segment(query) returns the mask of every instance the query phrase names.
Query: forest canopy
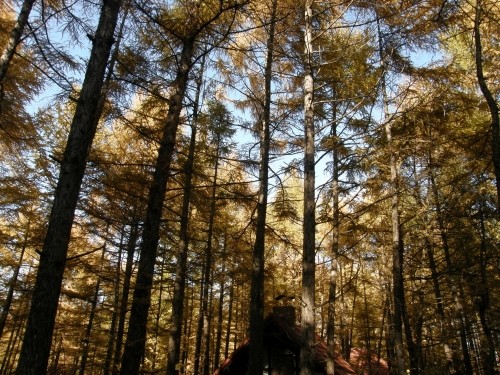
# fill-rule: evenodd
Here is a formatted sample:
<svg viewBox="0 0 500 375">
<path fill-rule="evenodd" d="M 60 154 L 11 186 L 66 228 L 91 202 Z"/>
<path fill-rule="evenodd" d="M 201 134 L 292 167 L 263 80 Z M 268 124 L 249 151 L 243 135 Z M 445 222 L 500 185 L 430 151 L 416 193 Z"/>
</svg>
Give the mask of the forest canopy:
<svg viewBox="0 0 500 375">
<path fill-rule="evenodd" d="M 314 347 L 324 341 L 327 375 L 339 374 L 334 360 L 339 354 L 361 374 L 378 374 L 380 362 L 387 363 L 392 374 L 497 374 L 500 370 L 500 44 L 500 4 L 494 0 L 297 0 L 102 0 L 4 0 L 0 8 L 0 374 L 212 374 L 247 339 L 259 343 L 264 338 L 264 320 L 276 306 L 294 306 L 301 335 L 296 374 L 314 375 Z M 272 373 L 261 345 L 249 345 L 247 375 Z"/>
</svg>

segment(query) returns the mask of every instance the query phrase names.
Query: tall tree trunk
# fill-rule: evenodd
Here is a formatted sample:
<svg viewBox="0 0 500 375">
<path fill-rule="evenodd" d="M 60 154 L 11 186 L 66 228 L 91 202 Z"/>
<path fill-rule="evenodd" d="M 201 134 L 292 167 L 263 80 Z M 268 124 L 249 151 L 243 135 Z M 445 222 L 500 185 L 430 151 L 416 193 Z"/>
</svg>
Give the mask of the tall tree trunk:
<svg viewBox="0 0 500 375">
<path fill-rule="evenodd" d="M 201 331 L 201 341 L 205 346 L 205 350 L 209 344 L 208 330 L 209 322 L 209 294 L 211 289 L 212 273 L 213 241 L 214 224 L 216 211 L 216 205 L 219 163 L 221 140 L 221 136 L 217 134 L 217 139 L 213 180 L 212 183 L 208 228 L 207 239 L 207 245 L 204 253 L 205 257 L 203 276 L 203 283 L 201 305 L 201 312 L 198 324 L 198 335 Z M 200 368 L 201 346 L 197 345 L 200 348 L 196 355 L 195 362 L 194 375 L 198 375 Z M 206 369 L 205 362 L 204 363 L 203 375 L 205 375 Z M 197 343 L 201 343 L 199 339 Z M 207 360 L 205 355 L 205 361 Z"/>
<path fill-rule="evenodd" d="M 16 23 L 14 27 L 11 31 L 6 45 L 0 57 L 0 102 L 3 97 L 3 83 L 5 78 L 7 74 L 10 63 L 21 40 L 22 35 L 26 25 L 33 6 L 36 0 L 24 0 L 19 13 Z"/>
<path fill-rule="evenodd" d="M 160 320 L 162 315 L 163 303 L 164 299 L 163 297 L 163 293 L 166 283 L 165 278 L 165 269 L 166 257 L 165 254 L 162 258 L 161 266 L 159 271 L 160 273 L 158 296 L 156 314 L 153 335 L 154 333 L 154 344 L 152 350 L 151 368 L 151 372 L 155 373 L 159 371 L 157 369 L 156 371 L 158 352 L 158 343 L 160 336 L 160 331 L 161 327 Z"/>
<path fill-rule="evenodd" d="M 228 358 L 229 354 L 230 339 L 231 333 L 231 328 L 232 320 L 233 312 L 232 314 L 233 307 L 234 285 L 234 280 L 231 280 L 231 283 L 229 295 L 229 303 L 228 310 L 227 325 L 226 330 L 225 347 L 224 354 L 225 358 Z"/>
<path fill-rule="evenodd" d="M 122 253 L 123 243 L 124 237 L 125 225 L 123 225 L 121 230 L 120 241 L 118 249 L 116 268 L 114 283 L 114 300 L 108 338 L 108 343 L 106 352 L 106 356 L 104 362 L 103 375 L 109 375 L 110 371 L 112 370 L 113 350 L 115 342 L 115 338 L 116 326 L 118 317 L 118 313 L 120 304 L 120 279 L 121 269 Z"/>
<path fill-rule="evenodd" d="M 462 299 L 459 293 L 462 287 L 460 279 L 455 276 L 456 271 L 451 258 L 450 249 L 446 227 L 438 189 L 432 169 L 430 169 L 429 177 L 431 186 L 431 191 L 434 201 L 436 217 L 444 255 L 447 273 L 447 280 L 451 289 L 452 299 L 455 305 L 456 320 L 458 321 L 459 325 L 460 336 L 462 352 L 462 359 L 461 363 L 454 362 L 454 368 L 467 375 L 473 375 L 473 370 L 472 363 L 467 340 L 466 318 L 462 306 Z M 430 164 L 432 165 L 431 160 L 430 158 Z"/>
<path fill-rule="evenodd" d="M 220 357 L 222 337 L 223 325 L 223 309 L 225 288 L 226 274 L 226 264 L 227 242 L 227 233 L 225 233 L 224 243 L 223 247 L 222 256 L 222 266 L 220 286 L 219 293 L 218 306 L 217 329 L 216 338 L 214 348 L 214 370 L 218 368 L 220 363 Z"/>
<path fill-rule="evenodd" d="M 12 302 L 18 279 L 20 270 L 21 269 L 24 255 L 28 242 L 28 237 L 30 230 L 30 220 L 28 223 L 24 237 L 23 243 L 21 247 L 21 251 L 18 262 L 9 283 L 9 287 L 5 301 L 2 307 L 2 313 L 0 317 L 0 338 L 2 337 L 3 333 L 7 320 Z"/>
<path fill-rule="evenodd" d="M 270 134 L 271 112 L 271 86 L 273 63 L 277 0 L 272 0 L 271 5 L 271 17 L 269 21 L 269 32 L 267 42 L 267 51 L 265 71 L 265 75 L 263 112 L 260 133 L 260 154 L 259 187 L 257 207 L 256 228 L 255 240 L 253 248 L 251 286 L 250 294 L 249 335 L 250 342 L 247 375 L 262 375 L 264 367 L 264 351 L 263 338 L 264 316 L 264 282 L 266 215 L 267 215 L 269 166 Z"/>
<path fill-rule="evenodd" d="M 122 0 L 108 0 L 103 4 L 84 80 L 75 111 L 62 161 L 47 231 L 40 259 L 26 330 L 16 373 L 18 375 L 44 373 L 47 368 L 53 332 L 73 220 L 86 165 L 86 161 L 96 132 L 97 124 L 102 111 L 102 101 L 105 71 L 114 41 L 114 33 Z"/>
<path fill-rule="evenodd" d="M 498 104 L 488 85 L 487 81 L 484 75 L 482 42 L 480 29 L 482 19 L 484 15 L 484 11 L 482 5 L 482 0 L 477 0 L 475 6 L 475 12 L 473 33 L 474 39 L 475 55 L 476 75 L 480 89 L 487 103 L 490 113 L 491 119 L 493 164 L 496 181 L 497 197 L 497 211 L 500 216 L 500 126 L 499 109 Z"/>
<path fill-rule="evenodd" d="M 116 338 L 114 354 L 113 369 L 113 374 L 118 374 L 118 368 L 120 363 L 125 327 L 126 317 L 128 308 L 128 304 L 132 274 L 134 259 L 138 236 L 138 224 L 137 222 L 130 225 L 130 231 L 127 246 L 127 251 L 121 298 L 119 304 L 118 321 L 118 325 L 116 333 Z"/>
<path fill-rule="evenodd" d="M 313 0 L 306 0 L 304 16 L 304 66 L 305 72 L 303 84 L 304 100 L 304 129 L 305 133 L 304 174 L 303 250 L 302 269 L 302 287 L 301 298 L 302 308 L 301 313 L 302 343 L 300 351 L 300 375 L 312 375 L 314 371 L 315 323 L 315 231 L 316 227 L 315 218 L 315 144 L 314 135 L 315 131 L 314 120 L 314 77 L 312 56 L 313 52 L 312 37 L 312 23 L 313 13 L 312 8 Z"/>
<path fill-rule="evenodd" d="M 332 160 L 333 168 L 331 192 L 332 198 L 332 211 L 333 216 L 332 231 L 332 243 L 330 256 L 331 258 L 329 283 L 328 302 L 327 337 L 327 348 L 326 375 L 334 375 L 335 331 L 335 320 L 337 279 L 338 271 L 339 239 L 340 227 L 339 197 L 340 193 L 339 184 L 339 170 L 340 166 L 338 150 L 336 146 L 332 151 Z M 331 136 L 337 139 L 337 124 L 336 103 L 332 104 L 332 115 Z"/>
<path fill-rule="evenodd" d="M 212 334 L 213 308 L 213 272 L 211 272 L 210 283 L 209 282 L 210 287 L 209 291 L 207 311 L 206 315 L 204 319 L 203 335 L 204 347 L 202 372 L 202 375 L 210 375 L 211 352 L 212 342 L 210 338 Z"/>
<path fill-rule="evenodd" d="M 91 307 L 89 316 L 89 320 L 86 327 L 84 337 L 82 341 L 83 348 L 81 357 L 79 375 L 84 375 L 89 352 L 89 347 L 93 324 L 94 319 L 98 301 L 100 288 L 101 278 L 102 277 L 98 276 L 96 284 L 93 298 L 91 302 Z M 104 245 L 100 264 L 103 265 L 104 258 L 106 251 L 106 247 Z"/>
<path fill-rule="evenodd" d="M 389 153 L 390 177 L 391 212 L 392 234 L 392 270 L 393 292 L 393 335 L 395 347 L 395 370 L 398 375 L 402 375 L 406 374 L 406 366 L 404 353 L 403 332 L 406 336 L 407 346 L 411 363 L 410 374 L 419 374 L 418 363 L 406 309 L 403 271 L 404 253 L 404 245 L 400 221 L 399 204 L 399 184 L 397 154 L 394 145 L 392 133 L 392 127 L 393 123 L 390 117 L 389 104 L 387 93 L 386 71 L 387 67 L 386 60 L 388 56 L 384 53 L 383 41 L 380 26 L 380 21 L 378 17 L 377 18 L 380 63 L 382 68 L 381 87 L 383 106 L 383 111 L 385 127 L 384 128 L 387 141 L 387 148 Z"/>
<path fill-rule="evenodd" d="M 485 344 L 481 346 L 481 354 L 483 366 L 484 375 L 493 375 L 497 373 L 495 369 L 496 363 L 496 351 L 492 328 L 489 321 L 488 311 L 490 307 L 490 293 L 488 285 L 488 281 L 486 268 L 487 266 L 486 262 L 487 256 L 486 231 L 484 219 L 484 208 L 482 203 L 479 214 L 479 229 L 481 240 L 479 250 L 479 259 L 477 259 L 479 270 L 478 280 L 472 281 L 472 287 L 474 291 L 474 304 L 479 317 L 481 326 L 485 340 Z M 470 258 L 470 254 L 466 254 L 470 268 L 474 267 L 473 261 Z"/>
<path fill-rule="evenodd" d="M 180 356 L 182 325 L 184 309 L 184 302 L 188 253 L 189 249 L 189 220 L 193 173 L 196 147 L 196 143 L 199 109 L 199 104 L 203 81 L 205 58 L 204 54 L 201 64 L 199 76 L 196 83 L 197 87 L 196 95 L 193 108 L 193 115 L 191 125 L 191 135 L 188 156 L 184 166 L 184 176 L 183 198 L 182 209 L 180 218 L 179 243 L 179 252 L 177 258 L 176 272 L 172 303 L 172 313 L 170 323 L 170 333 L 167 346 L 167 364 L 166 371 L 167 375 L 174 375 L 180 372 Z"/>
<path fill-rule="evenodd" d="M 166 194 L 170 166 L 175 146 L 177 130 L 182 109 L 182 103 L 186 90 L 189 72 L 191 68 L 194 48 L 194 39 L 185 39 L 183 45 L 176 78 L 172 86 L 172 94 L 169 100 L 169 107 L 156 162 L 152 183 L 150 189 L 143 231 L 140 258 L 130 317 L 127 338 L 121 368 L 121 375 L 134 375 L 138 372 L 145 348 L 148 315 L 151 302 L 151 291 L 159 239 L 160 225 L 163 209 L 163 204 Z"/>
</svg>

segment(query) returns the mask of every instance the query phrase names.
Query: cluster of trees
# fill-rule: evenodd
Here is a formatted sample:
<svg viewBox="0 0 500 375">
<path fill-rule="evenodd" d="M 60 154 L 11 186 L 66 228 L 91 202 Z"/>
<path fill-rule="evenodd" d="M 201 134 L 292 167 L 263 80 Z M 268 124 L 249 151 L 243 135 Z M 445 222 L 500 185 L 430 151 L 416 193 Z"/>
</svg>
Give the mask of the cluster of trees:
<svg viewBox="0 0 500 375">
<path fill-rule="evenodd" d="M 389 360 L 393 374 L 495 374 L 499 372 L 500 342 L 500 131 L 498 105 L 500 90 L 500 5 L 494 0 L 332 0 L 328 1 L 254 0 L 99 1 L 27 0 L 0 3 L 0 181 L 0 374 L 125 374 L 150 373 L 210 375 L 248 335 L 252 343 L 262 340 L 263 318 L 280 295 L 293 296 L 302 328 L 301 375 L 311 375 L 316 333 L 347 359 L 355 346 Z M 263 374 L 262 345 L 251 345 L 248 374 Z M 335 373 L 332 357 L 327 366 L 328 375 Z"/>
</svg>

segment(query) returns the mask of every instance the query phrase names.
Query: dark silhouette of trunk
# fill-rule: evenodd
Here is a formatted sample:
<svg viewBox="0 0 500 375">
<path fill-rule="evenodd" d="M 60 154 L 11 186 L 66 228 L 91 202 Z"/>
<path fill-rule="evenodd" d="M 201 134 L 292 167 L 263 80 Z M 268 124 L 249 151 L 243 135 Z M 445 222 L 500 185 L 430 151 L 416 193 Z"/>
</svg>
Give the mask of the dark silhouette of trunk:
<svg viewBox="0 0 500 375">
<path fill-rule="evenodd" d="M 273 62 L 275 29 L 277 0 L 273 0 L 271 6 L 271 14 L 267 46 L 266 66 L 265 67 L 264 100 L 259 142 L 260 146 L 259 190 L 258 195 L 255 240 L 253 248 L 250 299 L 249 330 L 249 339 L 252 344 L 249 348 L 249 359 L 247 371 L 247 375 L 262 375 L 264 367 L 263 327 L 264 323 L 264 284 L 266 219 L 268 199 L 268 188 L 270 137 L 271 111 L 271 86 Z"/>
<path fill-rule="evenodd" d="M 200 287 L 199 304 L 198 316 L 197 317 L 195 345 L 194 352 L 194 357 L 193 374 L 198 375 L 199 373 L 200 359 L 202 347 L 203 327 L 203 308 L 204 290 L 205 286 L 204 282 L 205 276 L 204 277 L 205 267 L 203 267 L 202 282 Z"/>
<path fill-rule="evenodd" d="M 203 375 L 210 375 L 211 352 L 212 342 L 210 339 L 212 331 L 213 311 L 213 272 L 210 278 L 210 287 L 208 299 L 208 306 L 206 318 L 204 321 L 203 335 L 204 339 L 204 348 L 202 372 Z"/>
<path fill-rule="evenodd" d="M 103 375 L 109 375 L 111 370 L 113 355 L 113 350 L 115 342 L 115 336 L 117 320 L 118 316 L 118 312 L 120 304 L 120 281 L 121 267 L 122 253 L 123 241 L 125 226 L 123 226 L 121 231 L 120 242 L 118 249 L 115 278 L 114 283 L 114 301 L 112 311 L 112 315 L 110 325 L 108 342 L 105 360 L 104 359 Z"/>
<path fill-rule="evenodd" d="M 223 309 L 225 288 L 226 272 L 226 265 L 227 243 L 227 233 L 225 233 L 223 249 L 221 254 L 222 258 L 222 264 L 220 288 L 219 291 L 217 319 L 217 327 L 216 338 L 214 348 L 214 370 L 218 368 L 220 363 L 220 356 L 222 339 L 223 323 Z"/>
<path fill-rule="evenodd" d="M 467 340 L 466 318 L 462 307 L 461 298 L 459 292 L 462 288 L 460 279 L 456 277 L 456 271 L 452 261 L 446 227 L 438 189 L 432 170 L 430 170 L 429 176 L 431 187 L 431 191 L 434 201 L 436 217 L 444 255 L 447 273 L 447 279 L 451 289 L 452 299 L 455 305 L 455 309 L 456 319 L 459 325 L 460 337 L 462 352 L 462 361 L 454 361 L 453 367 L 465 375 L 473 375 L 473 370 L 472 363 Z"/>
<path fill-rule="evenodd" d="M 230 338 L 232 319 L 233 296 L 234 294 L 234 283 L 232 280 L 231 283 L 229 295 L 229 299 L 228 314 L 227 321 L 226 334 L 225 343 L 224 358 L 228 358 L 229 354 Z"/>
<path fill-rule="evenodd" d="M 193 57 L 194 39 L 187 39 L 183 41 L 183 46 L 179 62 L 176 78 L 172 85 L 172 94 L 169 100 L 169 107 L 161 141 L 156 161 L 152 183 L 150 188 L 143 230 L 138 270 L 129 322 L 129 326 L 126 343 L 121 365 L 121 375 L 134 375 L 138 373 L 145 348 L 147 322 L 151 300 L 151 291 L 159 239 L 160 225 L 167 188 L 167 182 L 172 158 L 176 141 L 177 130 L 182 109 L 182 104 L 185 94 Z"/>
<path fill-rule="evenodd" d="M 104 78 L 114 39 L 114 33 L 122 0 L 109 0 L 103 3 L 83 84 L 76 107 L 67 142 L 61 163 L 59 176 L 43 248 L 41 254 L 23 343 L 16 373 L 18 375 L 45 373 L 48 363 L 53 332 L 73 220 L 83 178 L 85 171 L 87 158 L 95 135 L 98 121 L 102 112 Z"/>
<path fill-rule="evenodd" d="M 164 274 L 165 276 L 165 264 L 167 260 L 167 256 L 163 254 L 160 270 L 160 276 L 159 285 L 157 306 L 155 322 L 153 335 L 154 339 L 154 344 L 152 349 L 151 372 L 155 373 L 158 371 L 156 370 L 158 351 L 158 343 L 160 336 L 161 327 L 160 323 L 160 319 L 162 315 L 163 303 L 163 292 L 166 284 Z"/>
<path fill-rule="evenodd" d="M 8 69 L 18 46 L 19 45 L 25 28 L 28 22 L 29 15 L 36 0 L 24 0 L 21 7 L 16 23 L 14 27 L 10 33 L 9 38 L 0 58 L 0 102 L 3 97 L 3 84 L 4 80 L 7 75 Z"/>
<path fill-rule="evenodd" d="M 201 344 L 205 345 L 204 349 L 209 349 L 209 294 L 211 289 L 212 279 L 213 235 L 214 222 L 216 211 L 216 205 L 217 185 L 219 164 L 221 140 L 221 135 L 217 134 L 215 157 L 214 173 L 211 191 L 209 217 L 207 239 L 207 245 L 204 252 L 205 258 L 204 264 L 202 293 L 201 304 L 201 312 L 199 316 L 197 332 L 197 339 L 195 351 L 194 375 L 198 375 L 200 371 L 200 363 L 202 348 Z M 206 364 L 208 360 L 208 350 L 205 351 L 202 373 L 205 375 L 207 371 Z"/>
<path fill-rule="evenodd" d="M 130 231 L 127 246 L 126 261 L 121 298 L 119 300 L 119 309 L 117 318 L 118 320 L 118 325 L 115 337 L 116 337 L 113 366 L 112 374 L 118 374 L 118 369 L 120 362 L 124 335 L 124 331 L 126 319 L 132 274 L 134 260 L 134 256 L 136 249 L 137 240 L 139 235 L 138 230 L 138 224 L 136 222 L 130 226 Z"/>
<path fill-rule="evenodd" d="M 21 269 L 24 255 L 27 245 L 28 241 L 28 237 L 30 230 L 30 222 L 29 220 L 22 245 L 18 263 L 11 278 L 9 283 L 9 287 L 5 301 L 2 308 L 2 313 L 0 317 L 0 339 L 3 335 L 3 333 L 9 313 L 13 298 L 14 292 L 16 288 L 20 270 Z"/>
<path fill-rule="evenodd" d="M 189 353 L 189 349 L 190 347 L 189 342 L 189 338 L 191 334 L 193 322 L 193 313 L 189 314 L 185 314 L 184 323 L 184 348 L 182 351 L 182 365 L 184 370 L 180 373 L 186 373 L 185 368 L 186 370 Z M 191 294 L 190 298 L 186 302 L 186 310 L 192 312 L 194 304 L 194 291 L 195 290 L 191 289 Z"/>
<path fill-rule="evenodd" d="M 304 191 L 303 236 L 302 281 L 301 303 L 302 307 L 301 312 L 302 344 L 300 350 L 300 375 L 312 375 L 314 371 L 315 323 L 315 252 L 316 248 L 315 239 L 315 145 L 314 134 L 315 130 L 314 121 L 314 77 L 312 56 L 313 52 L 312 39 L 312 25 L 313 19 L 312 0 L 306 0 L 304 16 L 305 16 L 304 33 L 304 66 L 305 72 L 303 84 L 304 100 L 304 127 L 305 137 L 304 142 L 305 146 L 304 155 Z"/>
<path fill-rule="evenodd" d="M 388 57 L 384 52 L 383 42 L 380 26 L 380 19 L 377 17 L 379 48 L 379 55 L 382 71 L 381 84 L 381 88 L 385 126 L 385 133 L 387 141 L 387 147 L 389 155 L 390 175 L 391 214 L 392 232 L 392 270 L 393 292 L 393 312 L 392 316 L 393 322 L 392 326 L 395 349 L 394 370 L 398 375 L 402 375 L 406 374 L 406 366 L 404 352 L 403 333 L 406 337 L 406 341 L 408 352 L 410 359 L 410 373 L 416 375 L 420 372 L 418 366 L 419 362 L 412 335 L 406 308 L 405 297 L 405 292 L 403 272 L 404 252 L 404 244 L 399 209 L 399 184 L 397 156 L 393 140 L 392 129 L 393 123 L 389 111 L 387 92 L 386 73 L 387 65 L 386 61 Z"/>
<path fill-rule="evenodd" d="M 496 351 L 492 328 L 490 324 L 488 311 L 490 307 L 490 293 L 486 267 L 487 251 L 487 237 L 484 219 L 484 204 L 481 204 L 479 215 L 479 231 L 481 239 L 479 250 L 479 257 L 475 260 L 478 264 L 478 274 L 475 279 L 471 281 L 473 292 L 474 305 L 478 314 L 485 341 L 481 346 L 481 353 L 484 375 L 492 375 L 497 374 L 495 369 L 496 363 Z M 476 267 L 469 253 L 465 251 L 469 270 Z"/>
<path fill-rule="evenodd" d="M 492 157 L 496 182 L 497 196 L 497 212 L 500 216 L 500 126 L 499 109 L 498 104 L 488 85 L 487 81 L 484 75 L 482 42 L 481 37 L 481 32 L 480 28 L 482 19 L 484 16 L 484 11 L 482 5 L 482 0 L 476 0 L 475 11 L 473 34 L 474 39 L 475 55 L 476 75 L 480 89 L 487 103 L 490 113 L 491 119 L 492 141 Z"/>
<path fill-rule="evenodd" d="M 326 340 L 327 346 L 326 375 L 334 375 L 335 332 L 336 291 L 338 268 L 339 240 L 340 226 L 339 197 L 340 193 L 339 184 L 339 172 L 340 164 L 337 146 L 332 151 L 332 162 L 333 168 L 331 192 L 332 198 L 333 223 L 332 224 L 332 244 L 330 257 L 331 258 L 329 284 L 328 299 L 328 307 L 327 330 Z M 331 136 L 337 139 L 337 115 L 336 104 L 332 103 L 332 115 Z"/>
<path fill-rule="evenodd" d="M 83 340 L 83 346 L 81 358 L 80 365 L 79 375 L 84 375 L 89 352 L 89 347 L 92 329 L 99 296 L 100 286 L 101 280 L 100 276 L 98 276 L 93 297 L 91 303 L 89 318 L 86 328 Z M 106 246 L 104 246 L 101 258 L 100 264 L 103 264 L 105 254 L 106 250 Z"/>
<path fill-rule="evenodd" d="M 179 364 L 180 362 L 180 353 L 182 334 L 182 325 L 184 310 L 184 302 L 188 253 L 189 247 L 189 220 L 193 173 L 196 147 L 197 126 L 199 111 L 199 104 L 203 81 L 205 54 L 202 59 L 199 76 L 196 83 L 197 87 L 196 95 L 193 108 L 193 116 L 191 126 L 191 135 L 188 156 L 184 166 L 184 180 L 182 209 L 180 218 L 179 243 L 179 253 L 177 257 L 176 273 L 172 303 L 172 312 L 170 324 L 170 334 L 168 339 L 167 354 L 167 366 L 166 371 L 167 375 L 174 375 L 180 372 Z"/>
</svg>

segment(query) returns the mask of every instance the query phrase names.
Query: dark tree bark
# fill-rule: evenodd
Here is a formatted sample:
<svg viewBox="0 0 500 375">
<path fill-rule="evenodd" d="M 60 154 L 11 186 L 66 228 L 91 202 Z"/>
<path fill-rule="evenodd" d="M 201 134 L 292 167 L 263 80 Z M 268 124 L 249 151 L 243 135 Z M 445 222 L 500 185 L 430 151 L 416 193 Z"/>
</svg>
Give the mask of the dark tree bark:
<svg viewBox="0 0 500 375">
<path fill-rule="evenodd" d="M 23 243 L 22 245 L 18 263 L 11 278 L 9 283 L 9 287 L 5 301 L 2 307 L 2 313 L 0 316 L 0 338 L 2 337 L 3 333 L 7 320 L 12 302 L 18 279 L 20 270 L 22 266 L 23 259 L 25 251 L 27 247 L 28 240 L 28 236 L 30 231 L 30 221 L 29 221 L 24 237 Z"/>
<path fill-rule="evenodd" d="M 259 187 L 257 209 L 255 241 L 253 248 L 253 253 L 250 298 L 249 331 L 249 339 L 252 344 L 249 348 L 249 359 L 247 371 L 247 375 L 262 375 L 264 367 L 263 327 L 264 323 L 264 293 L 265 243 L 266 221 L 268 194 L 270 135 L 271 111 L 271 85 L 273 62 L 276 15 L 277 0 L 273 0 L 271 6 L 271 13 L 269 31 L 267 43 L 267 51 L 265 71 L 264 98 L 262 118 L 262 125 L 260 131 L 260 156 Z"/>
<path fill-rule="evenodd" d="M 225 289 L 226 271 L 226 265 L 227 243 L 227 234 L 225 234 L 223 249 L 222 254 L 222 269 L 220 278 L 221 278 L 220 284 L 218 304 L 218 310 L 216 338 L 214 348 L 214 370 L 218 368 L 220 363 L 220 356 L 222 339 L 223 323 L 223 310 Z"/>
<path fill-rule="evenodd" d="M 447 273 L 447 279 L 451 289 L 452 298 L 455 305 L 455 309 L 456 319 L 459 324 L 460 337 L 462 352 L 462 358 L 461 363 L 454 362 L 454 367 L 459 371 L 465 375 L 469 375 L 473 374 L 473 370 L 472 361 L 467 340 L 466 317 L 464 313 L 459 292 L 462 289 L 461 280 L 456 277 L 456 271 L 451 258 L 451 251 L 448 238 L 448 233 L 446 229 L 446 224 L 444 219 L 445 215 L 442 208 L 438 188 L 432 170 L 430 170 L 430 177 L 431 191 L 434 201 L 436 217 L 443 250 L 444 254 Z"/>
<path fill-rule="evenodd" d="M 130 226 L 130 231 L 127 246 L 127 253 L 121 298 L 119 300 L 119 306 L 117 320 L 118 318 L 118 325 L 115 337 L 115 345 L 113 367 L 112 373 L 117 375 L 120 362 L 122 350 L 125 329 L 126 317 L 128 309 L 128 304 L 134 259 L 134 255 L 136 250 L 137 240 L 139 235 L 138 228 L 138 223 L 135 223 Z"/>
<path fill-rule="evenodd" d="M 168 175 L 176 141 L 177 130 L 188 80 L 188 75 L 191 68 L 194 48 L 194 39 L 184 40 L 175 81 L 172 86 L 172 94 L 169 100 L 169 107 L 156 162 L 152 183 L 150 188 L 145 220 L 143 229 L 142 242 L 137 276 L 129 322 L 129 326 L 126 343 L 121 365 L 121 375 L 134 375 L 138 373 L 145 347 L 147 322 L 151 300 L 151 290 L 153 282 L 153 277 L 159 239 L 160 225 L 163 209 L 163 203 L 166 195 Z"/>
<path fill-rule="evenodd" d="M 28 22 L 29 15 L 36 0 L 24 0 L 19 13 L 16 23 L 14 27 L 10 33 L 9 39 L 5 48 L 0 57 L 0 100 L 3 96 L 3 82 L 7 74 L 10 63 L 21 40 L 24 29 Z"/>
<path fill-rule="evenodd" d="M 340 218 L 339 203 L 339 197 L 340 193 L 339 184 L 339 171 L 340 165 L 338 151 L 336 147 L 332 152 L 333 171 L 331 192 L 332 196 L 333 223 L 332 228 L 332 240 L 330 272 L 328 298 L 327 341 L 326 375 L 334 375 L 335 331 L 335 321 L 336 299 L 339 247 Z M 331 137 L 337 137 L 337 126 L 336 111 L 333 107 Z"/>
<path fill-rule="evenodd" d="M 391 213 L 392 235 L 392 271 L 393 293 L 393 318 L 392 332 L 395 348 L 394 370 L 396 374 L 401 375 L 406 374 L 406 364 L 404 350 L 403 334 L 406 333 L 407 345 L 411 363 L 410 370 L 412 374 L 418 374 L 418 369 L 415 365 L 414 347 L 406 311 L 404 281 L 403 272 L 404 250 L 404 245 L 402 233 L 402 227 L 400 223 L 399 202 L 399 176 L 396 151 L 394 145 L 392 131 L 393 122 L 390 117 L 389 107 L 387 93 L 387 60 L 389 56 L 384 51 L 384 42 L 381 31 L 379 18 L 377 18 L 379 49 L 379 57 L 382 70 L 381 85 L 381 90 L 385 125 L 384 128 L 387 141 L 387 147 L 389 155 L 390 179 Z M 407 324 L 403 325 L 404 320 Z"/>
<path fill-rule="evenodd" d="M 228 313 L 226 331 L 225 345 L 224 354 L 225 358 L 228 358 L 229 354 L 231 326 L 232 322 L 233 299 L 234 291 L 234 282 L 232 279 L 231 283 L 229 295 L 229 300 Z"/>
<path fill-rule="evenodd" d="M 188 253 L 189 247 L 189 219 L 193 172 L 195 156 L 199 101 L 202 88 L 204 65 L 204 56 L 201 64 L 200 73 L 197 82 L 197 90 L 193 110 L 193 116 L 191 126 L 191 134 L 189 150 L 187 159 L 184 165 L 184 173 L 183 202 L 180 220 L 179 251 L 177 258 L 176 273 L 172 303 L 172 309 L 170 333 L 168 340 L 167 353 L 167 366 L 166 371 L 167 375 L 174 375 L 180 372 L 180 356 L 182 325 L 184 309 L 184 302 Z"/>
<path fill-rule="evenodd" d="M 193 374 L 198 375 L 200 371 L 201 345 L 203 343 L 205 351 L 202 373 L 203 375 L 207 375 L 208 371 L 207 365 L 209 348 L 209 295 L 212 283 L 213 246 L 214 226 L 216 210 L 216 205 L 218 178 L 219 163 L 221 148 L 221 135 L 217 134 L 215 157 L 214 173 L 211 190 L 208 228 L 207 239 L 207 245 L 204 252 L 205 258 L 203 276 L 203 283 L 201 303 L 201 311 L 198 322 L 197 341 L 195 355 L 194 370 Z"/>
<path fill-rule="evenodd" d="M 104 359 L 103 375 L 109 375 L 110 371 L 112 370 L 113 350 L 115 342 L 115 338 L 116 326 L 118 317 L 118 313 L 120 304 L 120 282 L 123 240 L 124 240 L 125 225 L 123 225 L 121 230 L 120 241 L 118 248 L 115 277 L 114 282 L 114 300 L 110 325 L 108 337 L 108 341 L 105 360 Z"/>
<path fill-rule="evenodd" d="M 496 182 L 497 196 L 497 211 L 500 216 L 500 121 L 498 104 L 488 85 L 487 81 L 484 75 L 482 42 L 480 29 L 482 20 L 484 13 L 482 5 L 482 0 L 476 0 L 473 34 L 474 38 L 475 55 L 476 75 L 480 89 L 487 103 L 490 113 L 491 119 L 492 141 L 492 157 Z"/>
<path fill-rule="evenodd" d="M 315 252 L 316 248 L 315 239 L 316 224 L 315 219 L 315 146 L 314 135 L 315 131 L 314 120 L 314 77 L 312 56 L 313 52 L 312 37 L 312 25 L 313 19 L 312 0 L 306 0 L 305 8 L 304 41 L 304 66 L 305 72 L 303 84 L 304 100 L 304 130 L 305 134 L 304 167 L 304 203 L 302 277 L 301 299 L 302 307 L 301 313 L 302 341 L 300 352 L 300 375 L 312 375 L 314 371 L 315 319 Z"/>
<path fill-rule="evenodd" d="M 91 307 L 89 316 L 89 320 L 86 327 L 84 337 L 82 341 L 83 348 L 80 362 L 80 366 L 79 375 L 84 375 L 88 358 L 89 352 L 89 347 L 92 330 L 99 296 L 101 278 L 99 275 L 95 287 L 94 295 L 91 302 Z M 103 264 L 105 254 L 106 250 L 106 246 L 104 246 L 101 258 L 101 264 Z"/>
<path fill-rule="evenodd" d="M 95 135 L 98 121 L 102 112 L 101 99 L 105 73 L 114 40 L 114 33 L 122 0 L 108 0 L 103 4 L 82 88 L 76 107 L 61 165 L 48 227 L 40 259 L 26 330 L 16 373 L 18 375 L 44 373 L 47 368 L 53 331 L 72 226 L 88 155 Z"/>
<path fill-rule="evenodd" d="M 177 129 L 179 125 L 182 106 L 186 91 L 189 73 L 192 67 L 196 42 L 196 38 L 222 15 L 229 10 L 237 10 L 242 4 L 231 2 L 227 4 L 222 0 L 217 10 L 208 20 L 192 26 L 192 31 L 183 37 L 179 36 L 182 48 L 178 61 L 176 77 L 171 86 L 171 94 L 168 101 L 168 111 L 158 152 L 148 199 L 143 230 L 141 251 L 129 323 L 129 327 L 121 369 L 121 375 L 135 375 L 139 370 L 145 347 L 148 315 L 151 302 L 151 291 L 153 280 L 164 200 L 166 195 L 169 173 L 176 142 Z M 220 37 L 224 39 L 225 33 Z"/>
</svg>

